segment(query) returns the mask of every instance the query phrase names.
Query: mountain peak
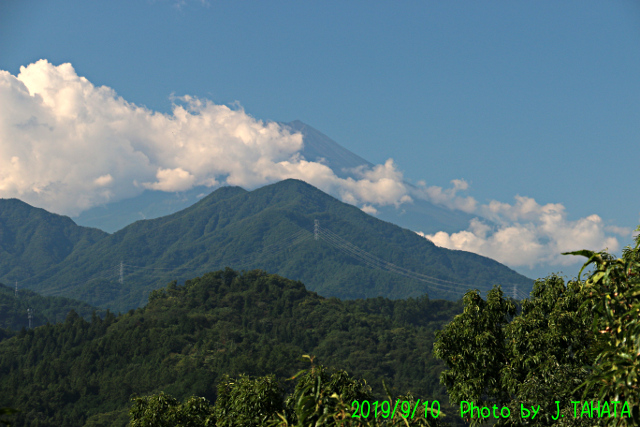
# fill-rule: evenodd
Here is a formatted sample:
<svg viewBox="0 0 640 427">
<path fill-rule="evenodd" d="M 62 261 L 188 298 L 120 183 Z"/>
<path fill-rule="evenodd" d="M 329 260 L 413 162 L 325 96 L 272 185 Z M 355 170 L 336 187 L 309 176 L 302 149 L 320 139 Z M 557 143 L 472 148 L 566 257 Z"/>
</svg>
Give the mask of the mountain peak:
<svg viewBox="0 0 640 427">
<path fill-rule="evenodd" d="M 309 161 L 322 163 L 330 167 L 338 177 L 345 178 L 351 176 L 350 170 L 363 165 L 373 167 L 371 163 L 350 151 L 339 144 L 323 133 L 299 120 L 295 120 L 288 123 L 279 123 L 293 131 L 302 133 L 304 146 L 301 152 L 305 159 Z"/>
<path fill-rule="evenodd" d="M 149 291 L 170 280 L 183 280 L 228 266 L 245 269 L 257 268 L 301 281 L 312 290 L 323 295 L 349 299 L 382 296 L 395 299 L 421 296 L 428 292 L 430 298 L 458 299 L 469 287 L 487 291 L 495 283 L 530 290 L 531 281 L 494 261 L 471 253 L 444 249 L 410 231 L 368 215 L 356 207 L 342 202 L 301 180 L 288 179 L 250 191 L 237 187 L 220 188 L 187 209 L 156 219 L 138 221 L 110 235 L 76 226 L 69 220 L 68 226 L 40 215 L 31 215 L 27 222 L 17 217 L 0 222 L 1 245 L 10 256 L 0 258 L 0 279 L 11 281 L 19 276 L 32 289 L 52 294 L 73 296 L 92 304 L 119 310 L 133 308 L 146 303 Z M 116 271 L 123 272 L 124 289 Z M 4 236 L 15 236 L 10 246 Z"/>
</svg>

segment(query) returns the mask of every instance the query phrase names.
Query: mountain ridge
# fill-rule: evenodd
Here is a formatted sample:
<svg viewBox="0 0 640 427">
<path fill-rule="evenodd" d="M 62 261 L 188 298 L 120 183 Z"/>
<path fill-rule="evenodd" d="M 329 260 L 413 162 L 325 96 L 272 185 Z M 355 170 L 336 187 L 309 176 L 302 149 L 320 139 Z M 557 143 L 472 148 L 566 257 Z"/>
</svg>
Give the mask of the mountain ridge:
<svg viewBox="0 0 640 427">
<path fill-rule="evenodd" d="M 0 199 L 2 206 L 0 210 L 0 276 L 6 277 L 9 273 L 17 277 L 34 274 L 35 270 L 41 271 L 53 267 L 62 261 L 75 249 L 91 246 L 91 245 L 109 234 L 99 229 L 78 226 L 70 217 L 48 212 L 43 209 L 34 207 L 18 199 Z"/>
<path fill-rule="evenodd" d="M 304 282 L 310 289 L 323 295 L 349 299 L 381 296 L 396 299 L 421 296 L 428 292 L 430 298 L 459 299 L 467 289 L 477 288 L 485 292 L 498 282 L 511 289 L 514 284 L 523 292 L 529 292 L 533 281 L 490 259 L 471 253 L 440 248 L 413 232 L 371 216 L 351 205 L 342 202 L 303 181 L 291 179 L 249 191 L 236 187 L 221 187 L 187 209 L 161 218 L 138 221 L 111 235 L 104 235 L 90 246 L 78 245 L 62 261 L 51 267 L 36 280 L 23 279 L 25 285 L 45 295 L 70 296 L 100 307 L 123 310 L 144 305 L 150 292 L 173 280 L 183 281 L 193 276 L 226 267 L 249 269 L 257 268 Z M 0 270 L 0 280 L 11 283 L 15 278 Z M 313 233 L 315 219 L 320 223 L 319 235 Z"/>
</svg>

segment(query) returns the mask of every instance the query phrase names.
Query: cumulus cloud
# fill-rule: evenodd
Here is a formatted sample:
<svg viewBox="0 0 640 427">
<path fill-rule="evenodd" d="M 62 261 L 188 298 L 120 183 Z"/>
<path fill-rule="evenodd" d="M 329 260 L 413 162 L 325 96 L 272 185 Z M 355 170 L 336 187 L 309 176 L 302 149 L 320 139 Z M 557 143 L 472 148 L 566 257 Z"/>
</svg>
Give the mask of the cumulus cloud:
<svg viewBox="0 0 640 427">
<path fill-rule="evenodd" d="M 106 174 L 95 179 L 94 183 L 99 187 L 107 186 L 113 182 L 113 178 L 110 174 Z"/>
<path fill-rule="evenodd" d="M 71 64 L 52 65 L 45 59 L 21 68 L 17 77 L 0 70 L 0 103 L 4 106 L 0 121 L 0 198 L 16 197 L 55 212 L 74 215 L 93 206 L 135 196 L 146 189 L 175 192 L 202 185 L 211 187 L 226 184 L 252 188 L 287 178 L 302 179 L 352 204 L 381 205 L 398 204 L 412 201 L 408 189 L 392 160 L 372 168 L 358 170 L 355 178 L 341 179 L 325 164 L 307 161 L 299 155 L 303 145 L 302 134 L 292 133 L 275 123 L 256 120 L 243 111 L 188 96 L 175 98 L 172 113 L 163 114 L 129 103 L 107 87 L 96 87 L 84 77 L 78 76 Z"/>
<path fill-rule="evenodd" d="M 424 181 L 419 181 L 418 186 L 414 191 L 416 197 L 430 201 L 433 203 L 443 205 L 452 209 L 457 209 L 469 213 L 475 212 L 477 206 L 477 202 L 473 197 L 467 196 L 458 196 L 459 191 L 465 191 L 469 188 L 469 184 L 465 180 L 459 179 L 455 179 L 451 181 L 452 187 L 448 189 L 444 189 L 438 186 L 427 186 Z"/>
<path fill-rule="evenodd" d="M 468 229 L 455 233 L 440 232 L 430 235 L 420 234 L 442 247 L 473 252 L 495 259 L 512 267 L 525 266 L 532 268 L 538 265 L 569 265 L 584 261 L 576 257 L 564 256 L 560 253 L 582 249 L 618 251 L 620 247 L 618 240 L 607 232 L 614 232 L 622 236 L 630 236 L 630 230 L 620 227 L 606 226 L 598 215 L 592 215 L 576 220 L 568 220 L 564 206 L 560 204 L 552 204 L 540 205 L 532 198 L 516 196 L 515 203 L 511 204 L 494 201 L 478 207 L 477 212 L 494 224 L 490 226 L 486 221 L 476 218 L 471 221 Z"/>
<path fill-rule="evenodd" d="M 355 176 L 361 179 L 356 179 L 350 178 L 342 180 L 340 192 L 344 200 L 355 204 L 359 200 L 365 200 L 371 203 L 382 205 L 395 205 L 396 207 L 403 203 L 413 202 L 406 185 L 403 181 L 403 175 L 395 166 L 393 159 L 388 159 L 384 165 L 377 165 L 370 169 L 362 166 L 353 170 Z"/>
<path fill-rule="evenodd" d="M 378 211 L 374 206 L 367 204 L 366 204 L 361 207 L 362 211 L 370 215 L 375 215 L 379 212 Z"/>
<path fill-rule="evenodd" d="M 195 177 L 187 171 L 183 170 L 182 168 L 168 169 L 164 169 L 160 168 L 156 174 L 157 182 L 149 183 L 145 183 L 142 185 L 146 188 L 168 192 L 173 192 L 184 191 L 193 187 L 195 181 Z M 215 180 L 211 182 L 215 185 Z"/>
</svg>

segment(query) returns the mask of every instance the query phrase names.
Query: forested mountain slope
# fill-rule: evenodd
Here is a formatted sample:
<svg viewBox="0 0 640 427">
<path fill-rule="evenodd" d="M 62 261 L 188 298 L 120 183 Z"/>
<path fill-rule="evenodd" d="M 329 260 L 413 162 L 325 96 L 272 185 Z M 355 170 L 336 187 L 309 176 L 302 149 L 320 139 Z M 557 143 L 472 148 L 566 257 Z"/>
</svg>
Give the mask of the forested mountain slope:
<svg viewBox="0 0 640 427">
<path fill-rule="evenodd" d="M 51 213 L 43 209 L 33 207 L 17 199 L 0 199 L 0 280 L 9 284 L 44 272 L 59 264 L 74 250 L 84 250 L 109 234 L 97 229 L 78 226 L 68 217 Z"/>
<path fill-rule="evenodd" d="M 495 261 L 472 253 L 442 249 L 414 233 L 366 214 L 356 207 L 341 202 L 310 185 L 298 180 L 286 180 L 249 192 L 237 187 L 220 188 L 191 207 L 172 215 L 152 220 L 139 221 L 88 246 L 73 250 L 61 263 L 25 285 L 46 295 L 72 296 L 94 305 L 121 311 L 145 305 L 149 292 L 176 278 L 180 283 L 190 277 L 228 266 L 239 269 L 258 268 L 303 282 L 312 290 L 323 295 L 349 299 L 381 296 L 395 299 L 427 295 L 431 298 L 459 299 L 467 289 L 477 288 L 484 292 L 499 283 L 510 292 L 516 286 L 524 294 L 531 289 L 532 281 Z M 314 235 L 314 220 L 319 220 L 318 240 Z"/>
<path fill-rule="evenodd" d="M 90 319 L 94 311 L 99 315 L 103 315 L 103 310 L 95 308 L 84 302 L 63 297 L 45 297 L 26 289 L 19 290 L 17 298 L 14 289 L 0 283 L 0 328 L 15 331 L 29 327 L 28 309 L 31 311 L 31 326 L 35 327 L 50 323 L 55 323 L 64 321 L 69 311 L 73 310 L 86 319 Z"/>
<path fill-rule="evenodd" d="M 193 395 L 215 400 L 217 383 L 223 374 L 275 375 L 282 380 L 308 365 L 300 360 L 302 354 L 315 354 L 319 363 L 347 371 L 368 381 L 378 395 L 382 394 L 382 380 L 399 392 L 411 391 L 416 396 L 447 401 L 438 380 L 443 364 L 432 357 L 433 334 L 462 310 L 460 302 L 431 301 L 424 297 L 405 301 L 394 301 L 382 298 L 347 301 L 324 298 L 306 290 L 303 284 L 259 271 L 251 271 L 242 275 L 228 269 L 188 281 L 184 286 L 169 285 L 166 289 L 152 292 L 147 306 L 117 317 L 109 313 L 102 319 L 96 316 L 89 323 L 71 311 L 64 323 L 39 327 L 0 342 L 0 407 L 10 406 L 19 409 L 16 426 L 57 426 L 101 425 L 98 420 L 108 420 L 110 425 L 125 425 L 131 396 L 165 391 L 180 399 Z"/>
</svg>

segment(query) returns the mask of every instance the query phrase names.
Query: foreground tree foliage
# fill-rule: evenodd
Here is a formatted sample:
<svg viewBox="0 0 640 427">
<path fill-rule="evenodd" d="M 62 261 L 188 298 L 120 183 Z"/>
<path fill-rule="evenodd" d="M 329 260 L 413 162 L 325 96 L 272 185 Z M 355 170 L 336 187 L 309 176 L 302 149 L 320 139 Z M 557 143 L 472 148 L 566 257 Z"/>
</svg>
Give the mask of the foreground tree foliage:
<svg viewBox="0 0 640 427">
<path fill-rule="evenodd" d="M 509 409 L 511 417 L 498 419 L 497 425 L 640 425 L 640 235 L 633 246 L 625 248 L 621 259 L 616 259 L 606 252 L 580 251 L 568 253 L 589 258 L 581 271 L 591 265 L 596 266 L 586 281 L 577 280 L 566 283 L 555 274 L 535 283 L 531 298 L 523 300 L 519 311 L 514 303 L 505 298 L 500 288 L 494 288 L 485 300 L 474 290 L 464 296 L 464 310 L 439 334 L 434 346 L 434 354 L 445 361 L 449 369 L 441 373 L 441 382 L 446 386 L 452 404 L 457 406 L 464 401 L 491 408 L 493 404 Z M 521 417 L 537 404 L 541 407 L 535 419 Z M 476 414 L 472 419 L 467 413 L 467 420 L 475 424 L 490 421 Z M 615 416 L 612 402 L 621 402 Z M 622 402 L 626 402 L 627 410 L 622 417 Z"/>
<path fill-rule="evenodd" d="M 218 427 L 245 426 L 260 425 L 265 423 L 274 413 L 283 411 L 282 388 L 274 376 L 270 375 L 253 379 L 245 375 L 241 375 L 237 380 L 224 376 L 218 386 L 218 393 L 213 412 Z"/>
<path fill-rule="evenodd" d="M 452 403 L 459 407 L 461 401 L 473 402 L 479 406 L 509 407 L 510 417 L 500 419 L 498 425 L 518 425 L 522 420 L 522 407 L 541 406 L 535 420 L 529 420 L 530 425 L 599 425 L 594 420 L 574 419 L 572 400 L 582 400 L 582 393 L 575 390 L 588 376 L 584 366 L 593 362 L 594 356 L 590 350 L 595 338 L 591 330 L 592 314 L 583 304 L 588 298 L 579 282 L 572 281 L 565 284 L 560 277 L 553 275 L 535 283 L 531 298 L 523 300 L 520 313 L 513 302 L 505 298 L 500 288 L 495 287 L 484 301 L 476 290 L 468 293 L 464 296 L 465 311 L 456 317 L 439 335 L 434 347 L 434 354 L 445 361 L 449 369 L 442 373 L 441 380 L 446 387 Z M 559 420 L 553 420 L 557 415 L 556 401 L 560 403 L 561 416 Z M 472 419 L 466 416 L 473 424 L 486 420 L 477 416 Z"/>
<path fill-rule="evenodd" d="M 212 407 L 206 399 L 201 397 L 192 397 L 188 399 L 183 403 L 180 403 L 173 397 L 162 392 L 156 395 L 134 399 L 134 404 L 130 410 L 131 422 L 130 427 L 149 427 L 153 426 L 162 427 L 193 426 L 200 425 L 204 426 L 215 425 L 213 422 Z"/>
<path fill-rule="evenodd" d="M 12 422 L 7 418 L 14 414 L 18 412 L 18 411 L 12 408 L 8 408 L 4 407 L 5 408 L 0 408 L 0 425 L 11 426 Z"/>
<path fill-rule="evenodd" d="M 298 380 L 292 393 L 285 397 L 282 387 L 273 375 L 251 379 L 244 374 L 235 380 L 225 376 L 218 386 L 218 397 L 214 405 L 210 405 L 204 398 L 192 397 L 182 403 L 163 393 L 134 399 L 130 413 L 131 427 L 202 427 L 207 426 L 230 427 L 293 427 L 322 426 L 329 427 L 340 426 L 437 427 L 443 425 L 437 417 L 427 416 L 420 412 L 412 417 L 404 417 L 398 412 L 394 418 L 380 416 L 358 417 L 353 402 L 371 401 L 375 399 L 367 382 L 353 378 L 345 371 L 330 370 L 322 366 L 314 366 L 312 357 L 306 356 L 312 362 L 311 368 L 300 372 L 292 378 Z M 398 396 L 395 400 L 389 393 L 387 399 L 392 402 L 405 401 L 412 407 L 418 404 L 411 395 Z"/>
<path fill-rule="evenodd" d="M 596 267 L 584 284 L 584 289 L 589 298 L 588 307 L 595 313 L 593 326 L 597 339 L 595 350 L 596 356 L 591 374 L 584 383 L 585 395 L 595 394 L 601 401 L 626 400 L 632 408 L 632 425 L 640 425 L 640 233 L 635 240 L 635 246 L 624 248 L 621 259 L 616 259 L 605 252 L 580 251 L 569 254 L 586 256 L 588 259 L 581 271 L 592 264 Z M 640 226 L 635 230 L 640 231 Z"/>
</svg>

